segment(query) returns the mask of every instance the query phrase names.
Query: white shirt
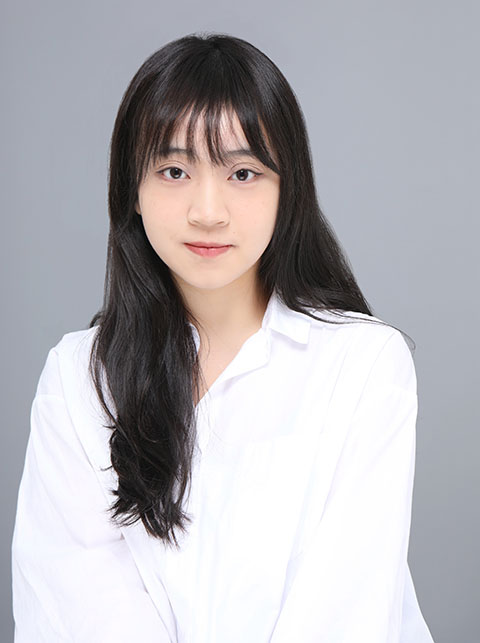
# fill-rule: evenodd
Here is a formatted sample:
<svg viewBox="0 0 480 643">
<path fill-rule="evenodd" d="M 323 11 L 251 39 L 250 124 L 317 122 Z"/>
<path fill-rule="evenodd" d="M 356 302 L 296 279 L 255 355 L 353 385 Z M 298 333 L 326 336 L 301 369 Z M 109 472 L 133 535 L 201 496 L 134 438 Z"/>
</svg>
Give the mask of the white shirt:
<svg viewBox="0 0 480 643">
<path fill-rule="evenodd" d="M 433 643 L 420 610 L 407 561 L 415 461 L 417 397 L 414 363 L 401 333 L 389 327 L 360 321 L 334 326 L 286 308 L 274 294 L 270 299 L 261 328 L 247 340 L 198 405 L 198 445 L 193 464 L 192 484 L 186 510 L 193 518 L 178 552 L 147 534 L 141 522 L 120 529 L 109 522 L 107 510 L 113 500 L 117 474 L 110 467 L 109 430 L 103 428 L 100 407 L 86 370 L 89 351 L 96 327 L 67 334 L 49 351 L 32 406 L 31 427 L 19 496 L 12 547 L 13 603 L 16 643 L 134 643 Z"/>
</svg>

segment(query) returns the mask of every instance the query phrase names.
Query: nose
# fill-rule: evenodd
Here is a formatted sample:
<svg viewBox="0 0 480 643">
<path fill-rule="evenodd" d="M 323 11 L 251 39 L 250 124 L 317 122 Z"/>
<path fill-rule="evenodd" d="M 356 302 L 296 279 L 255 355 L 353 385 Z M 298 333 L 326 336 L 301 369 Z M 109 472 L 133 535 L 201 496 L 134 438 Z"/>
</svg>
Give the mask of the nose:
<svg viewBox="0 0 480 643">
<path fill-rule="evenodd" d="M 212 173 L 210 176 L 205 176 L 198 181 L 191 193 L 191 201 L 188 213 L 188 221 L 194 225 L 208 228 L 223 226 L 227 224 L 229 220 L 229 215 L 225 197 L 218 180 Z"/>
</svg>

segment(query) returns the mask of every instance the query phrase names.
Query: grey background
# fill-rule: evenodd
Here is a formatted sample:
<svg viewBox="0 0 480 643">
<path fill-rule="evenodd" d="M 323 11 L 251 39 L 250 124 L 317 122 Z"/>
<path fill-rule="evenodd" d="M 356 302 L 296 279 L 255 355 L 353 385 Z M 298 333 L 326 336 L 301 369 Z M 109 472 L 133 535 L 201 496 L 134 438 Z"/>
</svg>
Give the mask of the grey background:
<svg viewBox="0 0 480 643">
<path fill-rule="evenodd" d="M 1 567 L 1 641 L 12 640 L 10 548 L 18 489 L 28 436 L 30 406 L 47 351 L 67 332 L 85 328 L 101 304 L 108 229 L 106 199 L 108 147 L 115 114 L 127 84 L 144 59 L 169 40 L 197 31 L 223 31 L 249 40 L 273 59 L 293 86 L 305 114 L 313 152 L 320 203 L 345 248 L 361 286 L 376 315 L 405 330 L 415 340 L 419 401 L 416 471 L 409 559 L 420 605 L 436 643 L 473 643 L 478 635 L 479 522 L 478 505 L 478 349 L 479 323 L 478 220 L 479 120 L 479 4 L 473 1 L 335 2 L 222 2 L 84 1 L 75 3 L 57 0 L 7 2 L 1 5 L 2 118 L 1 123 L 2 302 L 3 395 Z"/>
</svg>

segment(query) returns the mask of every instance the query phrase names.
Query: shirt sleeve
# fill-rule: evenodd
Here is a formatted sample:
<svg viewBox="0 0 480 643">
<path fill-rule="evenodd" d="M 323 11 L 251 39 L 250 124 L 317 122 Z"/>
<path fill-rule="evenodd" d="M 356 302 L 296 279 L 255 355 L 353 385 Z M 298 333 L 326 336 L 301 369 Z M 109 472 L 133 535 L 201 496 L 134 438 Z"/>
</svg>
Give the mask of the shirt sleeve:
<svg viewBox="0 0 480 643">
<path fill-rule="evenodd" d="M 271 643 L 288 643 L 292 641 L 340 643 L 396 643 L 400 641 L 403 599 L 406 576 L 414 474 L 417 406 L 416 376 L 412 356 L 401 334 L 396 330 L 384 343 L 370 370 L 350 423 L 321 518 L 305 547 L 291 563 L 295 570 L 271 639 Z"/>
<path fill-rule="evenodd" d="M 15 624 L 15 643 L 52 643 L 63 642 L 88 643 L 130 643 L 137 640 L 147 643 L 166 643 L 171 641 L 164 624 L 144 585 L 121 531 L 109 522 L 106 499 L 99 482 L 74 429 L 62 392 L 62 385 L 56 364 L 56 354 L 52 348 L 43 371 L 31 409 L 31 423 L 23 473 L 19 488 L 16 517 L 12 545 L 13 608 Z"/>
</svg>

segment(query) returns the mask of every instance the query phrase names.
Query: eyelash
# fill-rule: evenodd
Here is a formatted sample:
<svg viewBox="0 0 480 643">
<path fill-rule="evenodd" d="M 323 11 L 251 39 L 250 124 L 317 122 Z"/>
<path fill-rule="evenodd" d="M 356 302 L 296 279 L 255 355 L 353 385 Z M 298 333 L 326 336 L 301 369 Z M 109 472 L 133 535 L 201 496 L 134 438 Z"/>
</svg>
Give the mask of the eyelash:
<svg viewBox="0 0 480 643">
<path fill-rule="evenodd" d="M 246 171 L 251 173 L 255 176 L 261 176 L 261 173 L 253 171 L 253 170 L 246 168 L 240 168 L 240 169 L 234 172 L 232 176 L 236 174 L 241 171 Z M 168 167 L 158 171 L 158 173 L 162 175 L 169 170 L 176 169 L 180 170 L 186 174 L 186 172 L 180 168 L 179 168 L 175 166 L 171 166 L 169 167 Z M 248 180 L 243 181 L 239 180 L 234 181 L 236 182 L 243 183 L 248 183 L 253 182 Z M 177 178 L 175 179 L 171 178 L 171 180 L 175 182 L 181 179 Z"/>
</svg>

